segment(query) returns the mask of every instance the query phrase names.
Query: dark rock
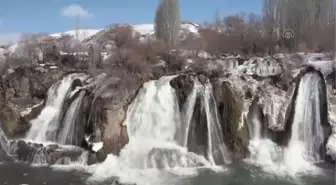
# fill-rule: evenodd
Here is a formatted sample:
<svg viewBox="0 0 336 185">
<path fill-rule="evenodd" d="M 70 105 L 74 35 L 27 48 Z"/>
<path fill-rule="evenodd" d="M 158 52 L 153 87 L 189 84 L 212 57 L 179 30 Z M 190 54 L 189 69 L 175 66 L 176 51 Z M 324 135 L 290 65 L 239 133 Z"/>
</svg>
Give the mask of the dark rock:
<svg viewBox="0 0 336 185">
<path fill-rule="evenodd" d="M 19 160 L 31 163 L 34 162 L 39 162 L 49 164 L 54 164 L 59 162 L 66 158 L 72 160 L 70 161 L 74 161 L 78 160 L 84 151 L 83 149 L 78 148 L 74 147 L 70 148 L 63 148 L 55 144 L 52 144 L 45 147 L 41 144 L 37 143 L 26 142 L 22 140 L 18 140 L 11 143 L 11 147 L 16 149 L 12 151 L 14 155 Z"/>
<path fill-rule="evenodd" d="M 199 80 L 201 84 L 205 84 L 207 81 L 207 77 L 205 75 L 201 74 L 199 75 L 198 76 L 198 80 Z"/>
<path fill-rule="evenodd" d="M 223 130 L 224 140 L 230 151 L 234 152 L 232 155 L 234 160 L 246 158 L 249 154 L 248 145 L 250 137 L 249 134 L 249 130 L 247 124 L 243 124 L 243 128 L 239 128 L 239 124 L 241 121 L 243 107 L 242 97 L 239 96 L 239 92 L 237 92 L 231 87 L 230 83 L 226 82 L 222 82 L 220 83 L 215 81 L 213 84 L 213 89 L 216 102 L 219 111 L 221 126 Z M 246 117 L 245 120 L 246 123 Z"/>
<path fill-rule="evenodd" d="M 54 151 L 60 147 L 56 144 L 52 144 L 47 146 L 47 151 Z"/>
<path fill-rule="evenodd" d="M 82 85 L 82 83 L 80 79 L 76 79 L 72 82 L 71 86 L 70 90 L 71 89 L 72 92 L 76 87 L 81 87 Z"/>
<path fill-rule="evenodd" d="M 107 153 L 102 150 L 99 150 L 96 155 L 97 155 L 97 157 L 98 161 L 102 162 L 103 160 L 104 162 L 107 157 Z"/>
<path fill-rule="evenodd" d="M 97 163 L 101 160 L 98 160 L 97 154 L 98 153 L 90 152 L 88 156 L 88 160 L 87 163 L 88 165 L 92 165 Z"/>
<path fill-rule="evenodd" d="M 137 78 L 126 78 L 122 80 L 109 78 L 110 77 L 102 77 L 99 82 L 95 81 L 91 82 L 95 86 L 86 88 L 90 94 L 89 98 L 85 101 L 91 105 L 89 107 L 83 106 L 89 109 L 82 112 L 89 112 L 85 128 L 85 133 L 90 136 L 90 142 L 103 142 L 103 147 L 100 152 L 101 152 L 103 157 L 98 156 L 98 160 L 103 160 L 107 154 L 119 155 L 120 150 L 128 143 L 128 138 L 126 125 L 124 123 L 128 106 L 135 97 L 141 85 L 141 81 Z"/>
<path fill-rule="evenodd" d="M 187 100 L 188 95 L 190 94 L 193 88 L 194 84 L 193 76 L 188 74 L 182 74 L 184 75 L 180 75 L 170 81 L 170 84 L 172 88 L 174 88 L 179 101 L 180 109 L 181 109 L 184 104 Z M 204 75 L 199 75 L 199 76 L 201 79 L 205 78 Z"/>
<path fill-rule="evenodd" d="M 34 107 L 28 108 L 27 109 L 27 110 L 21 112 L 20 114 L 20 118 L 21 124 L 26 124 L 28 125 L 30 121 L 31 120 L 37 118 L 38 116 L 41 112 L 44 106 L 44 102 L 42 102 L 38 104 L 33 106 Z"/>
<path fill-rule="evenodd" d="M 326 78 L 326 83 L 332 86 L 334 90 L 335 88 L 336 90 L 336 68 L 333 68 L 333 72 L 329 74 Z"/>
<path fill-rule="evenodd" d="M 249 90 L 248 89 L 245 93 L 245 99 L 251 99 L 253 96 L 252 92 Z"/>
<path fill-rule="evenodd" d="M 22 121 L 20 118 L 20 112 L 17 107 L 15 107 L 12 103 L 8 102 L 6 103 L 8 104 L 2 104 L 2 102 L 0 102 L 0 118 L 3 124 L 2 125 L 3 130 L 6 134 L 8 137 L 23 136 L 25 133 L 29 128 L 29 125 L 25 123 L 27 122 L 22 123 Z"/>
</svg>

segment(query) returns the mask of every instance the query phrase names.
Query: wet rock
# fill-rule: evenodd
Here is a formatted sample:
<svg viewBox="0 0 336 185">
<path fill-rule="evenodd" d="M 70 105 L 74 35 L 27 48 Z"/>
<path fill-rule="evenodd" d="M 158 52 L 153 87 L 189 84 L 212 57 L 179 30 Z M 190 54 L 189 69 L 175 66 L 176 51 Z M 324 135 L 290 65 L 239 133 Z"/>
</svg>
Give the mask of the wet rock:
<svg viewBox="0 0 336 185">
<path fill-rule="evenodd" d="M 18 160 L 27 162 L 32 163 L 36 162 L 41 163 L 50 164 L 54 164 L 61 160 L 62 159 L 66 158 L 72 161 L 74 161 L 78 160 L 84 151 L 84 150 L 77 147 L 71 147 L 63 148 L 55 144 L 53 144 L 46 146 L 41 145 L 43 144 L 36 143 L 26 142 L 22 140 L 17 140 L 19 141 L 13 141 L 11 144 L 11 148 L 15 149 L 11 151 L 13 156 L 15 156 Z"/>
<path fill-rule="evenodd" d="M 77 88 L 75 87 L 81 87 L 82 85 L 82 83 L 80 79 L 75 79 L 72 83 L 71 88 L 69 89 L 74 90 Z"/>
<path fill-rule="evenodd" d="M 51 151 L 50 152 L 54 151 L 60 147 L 56 144 L 52 144 L 47 146 L 47 151 Z"/>
<path fill-rule="evenodd" d="M 90 136 L 89 142 L 103 142 L 103 147 L 97 157 L 99 161 L 103 161 L 107 155 L 111 153 L 118 156 L 120 151 L 128 142 L 127 127 L 124 123 L 128 106 L 132 101 L 136 95 L 141 85 L 141 81 L 137 78 L 128 80 L 126 79 L 123 80 L 115 79 L 105 76 L 101 76 L 101 78 L 97 78 L 90 82 L 91 85 L 84 88 L 90 93 L 85 106 L 88 110 L 82 112 L 88 112 L 89 114 L 85 128 L 86 135 Z M 90 104 L 90 106 L 86 105 Z"/>
<path fill-rule="evenodd" d="M 97 153 L 91 152 L 90 152 L 88 156 L 88 159 L 87 164 L 90 165 L 98 163 L 99 161 L 103 161 L 106 159 L 102 160 L 99 160 L 97 156 Z"/>
<path fill-rule="evenodd" d="M 20 119 L 20 112 L 17 107 L 10 102 L 8 102 L 5 104 L 4 105 L 1 101 L 0 104 L 0 119 L 3 124 L 2 125 L 3 130 L 6 134 L 9 137 L 20 136 L 24 135 L 27 130 L 29 129 L 29 125 L 24 122 Z"/>
<path fill-rule="evenodd" d="M 250 140 L 249 132 L 247 124 L 243 124 L 241 127 L 242 114 L 243 106 L 243 95 L 239 92 L 234 90 L 231 86 L 229 82 L 222 82 L 214 81 L 213 84 L 213 88 L 214 94 L 216 101 L 217 107 L 219 111 L 221 125 L 224 135 L 224 140 L 230 151 L 232 151 L 232 156 L 234 160 L 242 159 L 248 156 L 249 152 L 248 148 L 249 138 Z"/>
<path fill-rule="evenodd" d="M 175 89 L 177 97 L 179 102 L 180 108 L 181 109 L 184 104 L 187 100 L 188 95 L 190 94 L 193 88 L 194 83 L 193 76 L 189 74 L 182 74 L 171 80 L 170 83 L 171 87 Z M 204 75 L 200 75 L 201 77 L 199 78 L 203 79 Z"/>
<path fill-rule="evenodd" d="M 208 79 L 205 75 L 201 74 L 200 74 L 197 76 L 199 81 L 200 81 L 201 84 L 205 84 L 206 83 Z"/>
<path fill-rule="evenodd" d="M 26 124 L 28 125 L 30 121 L 31 120 L 32 120 L 38 117 L 38 116 L 41 112 L 44 106 L 44 101 L 41 101 L 41 102 L 37 104 L 32 107 L 26 108 L 25 110 L 20 112 L 20 120 L 22 123 L 20 124 Z"/>
</svg>

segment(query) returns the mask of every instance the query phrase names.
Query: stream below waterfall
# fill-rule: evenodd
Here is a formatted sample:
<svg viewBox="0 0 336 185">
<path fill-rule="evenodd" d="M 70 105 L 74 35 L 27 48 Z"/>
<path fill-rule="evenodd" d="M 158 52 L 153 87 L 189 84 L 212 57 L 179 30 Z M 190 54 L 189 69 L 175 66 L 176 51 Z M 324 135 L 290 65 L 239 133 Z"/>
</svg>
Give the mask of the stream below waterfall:
<svg viewBox="0 0 336 185">
<path fill-rule="evenodd" d="M 159 184 L 168 185 L 248 185 L 294 185 L 298 184 L 313 185 L 321 184 L 326 185 L 335 185 L 335 171 L 331 169 L 326 170 L 323 176 L 304 176 L 299 179 L 284 178 L 280 178 L 274 175 L 265 173 L 260 169 L 254 166 L 245 164 L 235 165 L 231 165 L 228 171 L 217 173 L 211 170 L 203 169 L 198 170 L 197 174 L 187 175 L 182 175 L 183 171 L 176 170 L 176 173 L 165 171 L 150 171 L 139 174 L 137 184 L 151 184 L 155 185 Z M 89 182 L 90 175 L 85 171 L 78 168 L 68 169 L 60 169 L 48 167 L 34 167 L 26 164 L 18 163 L 6 163 L 4 164 L 0 164 L 0 184 L 15 185 L 21 185 L 23 184 L 32 185 L 105 185 L 118 184 L 115 176 L 100 182 Z M 128 174 L 130 178 L 136 174 L 134 173 Z"/>
</svg>

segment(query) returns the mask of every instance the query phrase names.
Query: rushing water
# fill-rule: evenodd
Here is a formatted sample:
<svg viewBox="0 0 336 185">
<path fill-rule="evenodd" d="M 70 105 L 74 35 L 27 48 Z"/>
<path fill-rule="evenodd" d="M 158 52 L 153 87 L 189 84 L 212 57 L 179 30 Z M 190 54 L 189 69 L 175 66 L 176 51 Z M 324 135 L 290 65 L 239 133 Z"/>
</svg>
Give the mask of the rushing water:
<svg viewBox="0 0 336 185">
<path fill-rule="evenodd" d="M 321 148 L 324 147 L 324 142 L 323 129 L 321 125 L 320 114 L 320 95 L 319 93 L 321 89 L 321 78 L 315 73 L 308 73 L 302 77 L 299 86 L 295 107 L 295 111 L 294 120 L 292 126 L 292 136 L 289 145 L 289 153 L 291 160 L 296 162 L 304 160 L 313 162 L 317 162 L 323 159 L 324 157 L 320 155 Z"/>
<path fill-rule="evenodd" d="M 203 101 L 203 105 L 205 110 L 207 119 L 208 141 L 208 158 L 213 165 L 215 165 L 217 160 L 217 164 L 230 163 L 230 156 L 229 158 L 228 152 L 223 140 L 224 136 L 223 137 L 222 129 L 220 125 L 218 112 L 217 109 L 216 102 L 212 92 L 212 86 L 209 82 L 205 86 L 204 90 L 202 92 Z"/>
<path fill-rule="evenodd" d="M 72 74 L 67 76 L 60 81 L 51 86 L 48 91 L 46 104 L 44 108 L 40 114 L 37 118 L 31 121 L 32 126 L 29 131 L 26 137 L 27 139 L 39 142 L 57 142 L 58 138 L 59 128 L 61 128 L 61 115 L 63 110 L 63 106 L 64 102 L 71 94 L 69 91 L 73 81 L 76 79 L 85 79 L 86 76 L 79 74 Z M 73 122 L 69 121 L 65 122 L 70 124 Z M 67 125 L 64 127 L 71 127 L 71 125 Z M 66 132 L 69 130 L 65 129 L 63 130 Z"/>
<path fill-rule="evenodd" d="M 80 105 L 81 107 L 82 100 L 85 94 L 85 91 L 81 91 L 75 100 L 72 102 L 65 115 L 65 117 L 63 121 L 63 127 L 61 128 L 59 136 L 57 140 L 57 143 L 62 144 L 77 144 L 81 142 L 82 141 L 77 141 L 78 125 L 76 125 L 77 117 L 80 110 Z"/>
<path fill-rule="evenodd" d="M 294 117 L 292 125 L 290 142 L 287 147 L 281 147 L 276 144 L 267 138 L 262 138 L 260 133 L 262 133 L 261 122 L 263 121 L 255 114 L 256 110 L 252 110 L 252 117 L 253 133 L 249 148 L 251 152 L 251 156 L 247 161 L 257 165 L 264 169 L 264 171 L 270 172 L 282 176 L 290 176 L 295 177 L 309 174 L 312 175 L 319 175 L 323 174 L 323 170 L 315 165 L 321 163 L 324 156 L 321 156 L 321 150 L 324 146 L 324 134 L 320 118 L 320 103 L 321 80 L 320 76 L 315 73 L 308 73 L 301 78 L 299 86 L 294 108 Z"/>
<path fill-rule="evenodd" d="M 335 176 L 334 171 L 326 171 L 324 176 L 308 176 L 303 177 L 299 180 L 295 180 L 288 178 L 276 177 L 278 176 L 267 174 L 252 165 L 241 165 L 229 166 L 229 171 L 225 172 L 217 173 L 207 169 L 199 169 L 196 175 L 180 175 L 166 171 L 154 170 L 142 173 L 133 183 L 139 184 L 166 185 L 202 185 L 206 184 L 215 185 L 293 185 L 299 185 L 303 184 L 308 185 L 315 185 L 319 184 L 328 185 L 335 185 Z M 48 167 L 33 167 L 29 165 L 20 163 L 5 163 L 0 165 L 0 184 L 4 184 L 23 185 L 21 184 L 36 185 L 42 184 L 51 185 L 118 185 L 117 181 L 121 181 L 115 176 L 111 176 L 103 181 L 97 182 L 92 182 L 89 180 L 90 174 L 85 171 L 78 169 L 61 170 Z M 127 174 L 129 179 L 134 178 L 134 173 Z"/>
<path fill-rule="evenodd" d="M 200 84 L 195 78 L 193 88 L 181 110 L 175 90 L 170 85 L 170 81 L 174 76 L 163 77 L 159 79 L 145 83 L 128 109 L 125 122 L 128 130 L 129 142 L 121 151 L 119 156 L 109 155 L 103 163 L 87 166 L 88 152 L 83 152 L 76 162 L 67 157 L 62 157 L 57 160 L 55 165 L 48 167 L 31 166 L 19 163 L 6 163 L 0 164 L 0 184 L 38 184 L 107 185 L 125 183 L 144 185 L 162 184 L 166 185 L 198 185 L 207 184 L 222 185 L 269 184 L 280 185 L 303 184 L 335 184 L 335 170 L 329 167 L 325 168 L 318 168 L 314 164 L 323 158 L 319 154 L 319 147 L 323 142 L 323 132 L 320 124 L 319 93 L 321 86 L 321 79 L 316 74 L 307 74 L 301 80 L 298 91 L 295 107 L 295 112 L 290 142 L 287 148 L 280 147 L 263 135 L 263 122 L 259 107 L 252 107 L 250 119 L 252 125 L 250 147 L 251 156 L 245 161 L 248 163 L 232 164 L 225 144 L 211 83 Z M 71 98 L 74 92 L 68 92 L 75 77 L 70 75 L 52 86 L 49 90 L 45 107 L 38 118 L 32 121 L 33 125 L 28 134 L 27 139 L 44 142 L 51 141 L 61 144 L 72 144 L 78 142 L 73 140 L 77 132 L 76 120 L 85 92 L 81 92 L 73 100 L 61 119 L 61 113 L 65 99 Z M 193 117 L 197 108 L 205 117 L 205 121 L 200 121 L 206 132 L 205 152 L 193 152 L 188 149 L 189 144 L 194 141 L 189 136 L 193 131 Z M 34 153 L 33 164 L 45 164 L 47 159 L 42 147 Z M 8 141 L 0 128 L 0 149 L 8 153 L 9 148 Z M 195 102 L 199 100 L 200 106 Z"/>
</svg>

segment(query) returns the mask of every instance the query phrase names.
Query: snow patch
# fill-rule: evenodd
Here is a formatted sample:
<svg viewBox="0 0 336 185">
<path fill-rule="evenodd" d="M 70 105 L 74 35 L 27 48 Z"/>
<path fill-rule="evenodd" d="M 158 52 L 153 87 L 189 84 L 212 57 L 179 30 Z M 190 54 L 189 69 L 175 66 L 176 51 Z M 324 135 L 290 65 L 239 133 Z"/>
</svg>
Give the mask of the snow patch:
<svg viewBox="0 0 336 185">
<path fill-rule="evenodd" d="M 102 30 L 104 29 L 81 29 L 79 30 L 78 31 L 78 40 L 81 41 L 82 41 L 96 34 Z M 58 38 L 62 36 L 63 35 L 69 35 L 73 37 L 77 36 L 76 35 L 76 30 L 71 30 L 69 31 L 63 32 L 51 34 L 50 36 L 53 37 Z"/>
<path fill-rule="evenodd" d="M 142 35 L 149 35 L 154 34 L 154 24 L 140 24 L 136 25 L 132 25 L 134 31 L 140 33 Z"/>
<path fill-rule="evenodd" d="M 92 143 L 93 147 L 92 145 L 92 151 L 97 152 L 101 149 L 103 148 L 103 142 L 99 142 L 97 143 Z"/>
</svg>

